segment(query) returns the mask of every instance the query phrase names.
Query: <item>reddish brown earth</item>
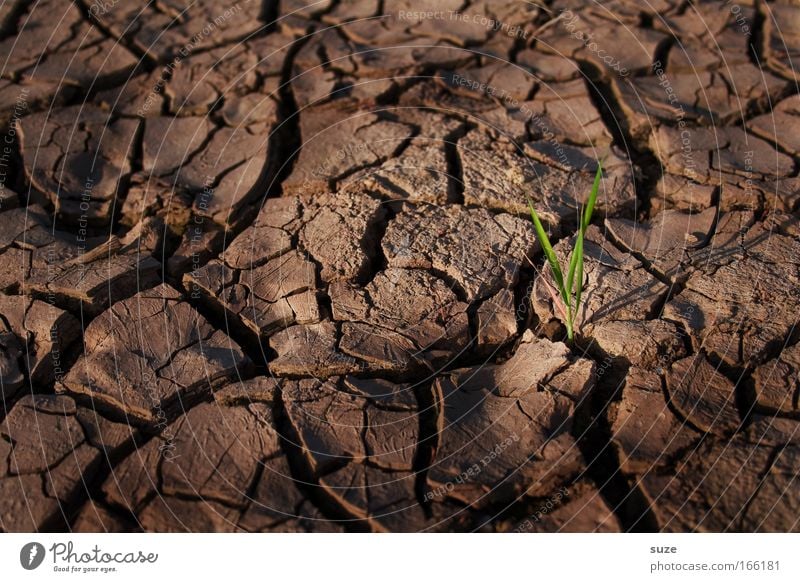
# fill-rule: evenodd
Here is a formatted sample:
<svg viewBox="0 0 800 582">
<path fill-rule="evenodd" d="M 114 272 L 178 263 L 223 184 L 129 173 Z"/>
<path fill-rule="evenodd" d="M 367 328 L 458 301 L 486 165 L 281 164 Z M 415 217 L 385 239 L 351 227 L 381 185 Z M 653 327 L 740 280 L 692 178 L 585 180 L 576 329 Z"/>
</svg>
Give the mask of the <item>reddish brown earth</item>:
<svg viewBox="0 0 800 582">
<path fill-rule="evenodd" d="M 0 150 L 0 531 L 800 531 L 800 352 L 797 300 L 800 289 L 800 102 L 792 60 L 800 55 L 800 7 L 790 0 L 547 2 L 468 0 L 157 2 L 143 8 L 124 2 L 10 0 L 0 8 L 0 119 L 4 134 Z M 589 194 L 598 159 L 604 160 L 602 188 L 585 243 L 585 297 L 577 318 L 578 340 L 570 346 L 524 197 L 531 196 L 563 264 L 570 254 L 580 206 Z"/>
</svg>

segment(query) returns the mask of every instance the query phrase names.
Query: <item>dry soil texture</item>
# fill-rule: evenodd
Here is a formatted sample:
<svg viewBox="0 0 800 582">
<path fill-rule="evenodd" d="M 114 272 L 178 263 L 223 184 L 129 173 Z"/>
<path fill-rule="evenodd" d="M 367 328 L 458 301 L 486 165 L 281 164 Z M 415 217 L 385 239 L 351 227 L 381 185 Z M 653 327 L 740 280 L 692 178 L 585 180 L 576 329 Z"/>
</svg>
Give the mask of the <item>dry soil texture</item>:
<svg viewBox="0 0 800 582">
<path fill-rule="evenodd" d="M 796 531 L 800 529 L 800 336 L 797 331 L 800 284 L 800 98 L 793 61 L 800 57 L 800 6 L 796 1 L 454 0 L 189 1 L 7 0 L 0 7 L 0 437 L 0 531 Z M 604 161 L 600 195 L 585 240 L 585 289 L 575 345 L 565 344 L 564 316 L 526 207 L 530 195 L 563 264 L 569 257 L 580 210 L 589 193 L 599 159 Z"/>
</svg>

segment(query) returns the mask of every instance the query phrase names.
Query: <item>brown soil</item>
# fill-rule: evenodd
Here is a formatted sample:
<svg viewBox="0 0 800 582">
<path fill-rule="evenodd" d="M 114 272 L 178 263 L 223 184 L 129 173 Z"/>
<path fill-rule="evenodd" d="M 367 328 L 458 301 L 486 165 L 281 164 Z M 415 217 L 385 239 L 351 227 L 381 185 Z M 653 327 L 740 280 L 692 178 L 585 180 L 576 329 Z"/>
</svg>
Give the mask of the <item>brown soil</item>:
<svg viewBox="0 0 800 582">
<path fill-rule="evenodd" d="M 724 1 L 591 2 L 556 0 L 544 8 L 515 0 L 219 3 L 207 0 L 139 4 L 10 0 L 0 8 L 0 122 L 4 132 L 0 154 L 0 531 L 800 531 L 800 352 L 797 299 L 800 294 L 800 103 L 790 57 L 800 54 L 799 8 L 789 1 L 742 3 L 735 14 Z M 585 289 L 575 345 L 566 345 L 563 317 L 526 206 L 530 195 L 564 265 L 569 256 L 581 206 L 589 194 L 599 158 L 604 180 L 585 242 Z"/>
</svg>

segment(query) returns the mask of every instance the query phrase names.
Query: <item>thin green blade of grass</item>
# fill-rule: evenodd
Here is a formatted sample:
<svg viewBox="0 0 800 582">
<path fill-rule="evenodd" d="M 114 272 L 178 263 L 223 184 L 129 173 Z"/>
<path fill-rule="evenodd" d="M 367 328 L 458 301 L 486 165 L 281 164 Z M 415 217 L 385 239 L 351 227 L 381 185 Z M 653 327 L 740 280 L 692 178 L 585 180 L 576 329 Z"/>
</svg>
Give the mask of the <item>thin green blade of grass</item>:
<svg viewBox="0 0 800 582">
<path fill-rule="evenodd" d="M 589 226 L 595 205 L 602 176 L 602 162 L 598 160 L 598 166 L 592 189 L 589 196 L 584 212 L 583 220 L 581 226 L 581 231 L 584 232 Z"/>
<path fill-rule="evenodd" d="M 576 272 L 575 311 L 576 317 L 580 307 L 583 285 L 583 259 L 584 237 L 586 230 L 590 224 L 598 193 L 602 177 L 602 162 L 598 159 L 598 166 L 593 185 L 584 212 L 583 221 L 579 230 L 573 255 L 577 257 L 576 266 Z"/>
<path fill-rule="evenodd" d="M 566 289 L 569 294 L 572 295 L 574 287 L 574 276 L 578 262 L 582 261 L 582 252 L 578 253 L 578 243 L 576 239 L 576 245 L 571 255 L 567 279 Z M 582 233 L 579 229 L 578 238 L 580 238 Z"/>
<path fill-rule="evenodd" d="M 583 270 L 584 262 L 583 257 L 584 241 L 583 232 L 579 231 L 578 236 L 573 254 L 579 257 L 576 263 L 575 299 L 574 316 L 577 318 L 580 305 L 583 286 Z"/>
<path fill-rule="evenodd" d="M 529 197 L 526 197 L 538 239 L 552 271 L 556 284 L 568 311 L 570 303 L 568 294 L 565 287 L 562 273 L 556 256 L 548 237 Z"/>
</svg>

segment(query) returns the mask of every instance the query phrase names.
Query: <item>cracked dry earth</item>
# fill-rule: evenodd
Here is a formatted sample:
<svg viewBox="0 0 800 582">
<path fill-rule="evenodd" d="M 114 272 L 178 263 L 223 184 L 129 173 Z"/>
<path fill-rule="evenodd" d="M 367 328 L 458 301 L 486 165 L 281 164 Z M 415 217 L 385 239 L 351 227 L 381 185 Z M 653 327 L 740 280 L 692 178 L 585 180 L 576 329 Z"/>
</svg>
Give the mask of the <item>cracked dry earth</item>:
<svg viewBox="0 0 800 582">
<path fill-rule="evenodd" d="M 800 527 L 800 338 L 798 334 L 800 161 L 800 104 L 792 57 L 800 53 L 800 6 L 789 0 L 739 2 L 735 13 L 725 1 L 554 0 L 543 3 L 480 0 L 160 1 L 151 3 L 7 0 L 0 8 L 0 121 L 3 127 L 0 223 L 0 529 L 4 531 L 239 531 L 295 532 L 392 531 L 797 531 Z M 585 290 L 576 345 L 564 344 L 565 327 L 525 204 L 530 194 L 563 264 L 570 255 L 579 209 L 590 191 L 598 159 L 604 159 L 602 188 L 585 243 Z"/>
</svg>

